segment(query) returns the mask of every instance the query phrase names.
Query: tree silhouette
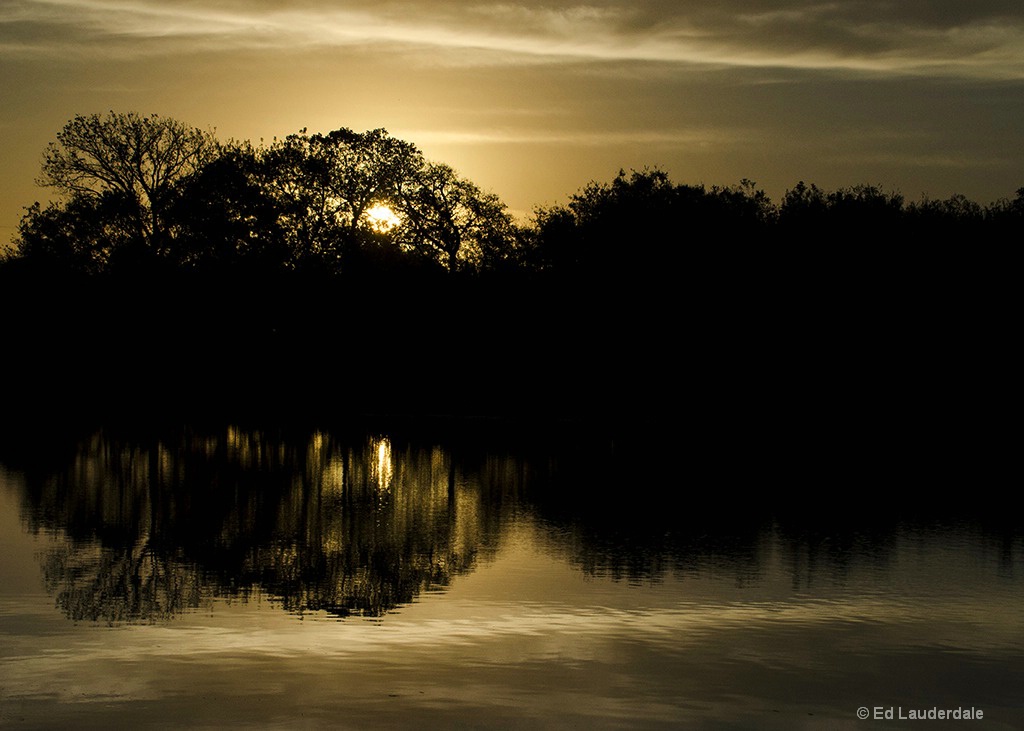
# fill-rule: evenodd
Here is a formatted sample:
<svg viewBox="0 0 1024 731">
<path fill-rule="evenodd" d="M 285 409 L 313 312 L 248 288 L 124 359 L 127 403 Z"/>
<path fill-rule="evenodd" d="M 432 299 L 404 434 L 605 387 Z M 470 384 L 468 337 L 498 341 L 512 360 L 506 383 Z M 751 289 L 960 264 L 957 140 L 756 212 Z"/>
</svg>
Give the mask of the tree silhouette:
<svg viewBox="0 0 1024 731">
<path fill-rule="evenodd" d="M 353 229 L 370 227 L 366 212 L 376 204 L 397 205 L 399 191 L 413 179 L 424 165 L 422 154 L 413 144 L 392 137 L 383 129 L 370 130 L 364 133 L 356 133 L 345 127 L 326 134 L 310 137 L 310 153 L 323 178 L 323 183 L 340 223 Z"/>
<path fill-rule="evenodd" d="M 806 234 L 812 231 L 816 233 L 825 222 L 829 205 L 827 198 L 827 193 L 812 183 L 809 187 L 802 179 L 795 187 L 786 191 L 779 210 L 779 219 L 780 227 L 791 235 L 799 233 Z"/>
<path fill-rule="evenodd" d="M 916 234 L 925 236 L 931 243 L 959 241 L 978 236 L 992 219 L 991 213 L 987 218 L 984 208 L 962 195 L 954 195 L 947 199 L 939 200 L 926 198 L 910 204 L 906 210 L 906 217 Z"/>
<path fill-rule="evenodd" d="M 713 203 L 715 222 L 721 232 L 746 236 L 753 234 L 763 233 L 767 227 L 774 224 L 778 215 L 778 209 L 763 190 L 759 189 L 754 181 L 742 179 L 738 185 L 723 187 L 713 186 L 707 198 Z"/>
<path fill-rule="evenodd" d="M 571 197 L 568 204 L 538 211 L 535 220 L 536 233 L 529 257 L 535 266 L 557 274 L 588 278 L 662 278 L 673 276 L 696 255 L 729 236 L 748 237 L 775 222 L 775 209 L 764 193 L 746 179 L 737 186 L 707 190 L 703 186 L 675 185 L 664 170 L 646 169 L 641 171 L 621 172 L 608 184 L 593 182 Z"/>
<path fill-rule="evenodd" d="M 675 235 L 679 228 L 672 219 L 675 190 L 667 174 L 659 170 L 632 171 L 629 176 L 622 170 L 610 184 L 592 182 L 571 197 L 568 204 L 537 211 L 535 218 L 537 232 L 531 257 L 539 267 L 559 274 L 593 276 L 634 266 L 638 259 L 627 254 L 625 242 L 634 242 L 646 247 L 668 235 Z"/>
<path fill-rule="evenodd" d="M 801 181 L 776 205 L 748 179 L 731 186 L 679 185 L 658 168 L 618 173 L 610 182 L 591 182 L 561 205 L 537 210 L 531 226 L 518 228 L 501 201 L 443 163 L 428 161 L 414 144 L 392 137 L 384 128 L 358 132 L 345 127 L 323 134 L 308 134 L 305 129 L 265 146 L 234 142 L 221 144 L 211 134 L 169 118 L 114 113 L 75 116 L 45 151 L 40 182 L 64 194 L 60 202 L 26 209 L 11 258 L 73 272 L 212 270 L 307 271 L 319 276 L 378 279 L 382 275 L 495 271 L 587 283 L 598 288 L 615 283 L 646 283 L 667 293 L 688 276 L 691 284 L 725 279 L 727 267 L 744 269 L 751 282 L 767 264 L 786 271 L 807 263 L 803 253 L 815 250 L 815 261 L 855 257 L 866 271 L 885 239 L 885 258 L 913 259 L 912 246 L 886 243 L 894 233 L 902 241 L 954 242 L 967 237 L 1008 238 L 1020 233 L 1024 194 L 983 207 L 961 195 L 906 204 L 902 195 L 865 184 L 829 191 Z M 397 215 L 393 226 L 379 227 L 368 213 L 379 204 Z M 748 244 L 766 240 L 787 245 L 755 248 Z"/>
<path fill-rule="evenodd" d="M 219 146 L 212 134 L 171 119 L 155 115 L 143 116 L 133 112 L 120 114 L 111 111 L 108 115 L 79 115 L 67 123 L 45 152 L 40 183 L 67 194 L 95 198 L 111 194 L 119 194 L 139 207 L 137 236 L 155 249 L 164 243 L 163 209 L 170 188 L 178 181 L 202 168 L 219 154 Z"/>
<path fill-rule="evenodd" d="M 31 265 L 71 273 L 96 274 L 117 265 L 119 259 L 142 246 L 139 236 L 139 210 L 133 199 L 118 191 L 107 191 L 94 197 L 76 193 L 63 205 L 51 204 L 44 208 L 37 203 L 27 209 L 20 223 L 16 252 L 18 257 Z"/>
<path fill-rule="evenodd" d="M 842 188 L 833 192 L 828 195 L 831 222 L 838 232 L 854 236 L 859 236 L 888 231 L 900 224 L 903 211 L 903 196 L 895 192 L 885 192 L 876 186 L 866 185 L 859 185 L 849 188 Z"/>
<path fill-rule="evenodd" d="M 428 162 L 398 190 L 398 213 L 404 220 L 394 233 L 403 246 L 410 250 L 424 253 L 440 262 L 451 273 L 466 265 L 477 267 L 486 260 L 495 261 L 514 244 L 514 225 L 503 204 L 497 196 L 482 191 L 472 182 L 460 176 L 448 165 Z"/>
<path fill-rule="evenodd" d="M 324 134 L 309 135 L 303 130 L 275 143 L 260 155 L 265 169 L 265 182 L 278 205 L 282 223 L 297 263 L 314 262 L 332 269 L 341 269 L 343 258 L 352 254 L 370 240 L 379 240 L 366 214 L 376 204 L 395 206 L 399 190 L 424 164 L 422 155 L 414 145 L 391 137 L 383 128 L 357 133 L 346 127 Z"/>
<path fill-rule="evenodd" d="M 990 223 L 997 239 L 1003 241 L 1013 241 L 1018 240 L 1024 228 L 1024 187 L 1017 189 L 1015 199 L 1002 199 L 995 202 L 985 210 L 986 221 Z"/>
<path fill-rule="evenodd" d="M 265 167 L 258 151 L 247 143 L 225 146 L 220 156 L 177 184 L 169 197 L 166 214 L 173 246 L 169 254 L 178 265 L 185 267 L 225 270 L 231 268 L 286 269 L 292 262 L 280 209 L 270 190 Z"/>
</svg>

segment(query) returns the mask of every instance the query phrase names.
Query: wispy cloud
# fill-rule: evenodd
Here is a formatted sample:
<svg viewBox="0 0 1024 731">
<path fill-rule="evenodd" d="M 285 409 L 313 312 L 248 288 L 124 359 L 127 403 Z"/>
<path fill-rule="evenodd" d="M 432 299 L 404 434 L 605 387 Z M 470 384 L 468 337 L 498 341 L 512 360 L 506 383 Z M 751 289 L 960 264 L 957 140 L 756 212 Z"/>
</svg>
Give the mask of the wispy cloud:
<svg viewBox="0 0 1024 731">
<path fill-rule="evenodd" d="M 840 2 L 732 0 L 711 4 L 688 1 L 607 2 L 585 5 L 486 3 L 468 6 L 437 2 L 378 3 L 369 9 L 342 3 L 243 3 L 230 0 L 200 4 L 176 0 L 9 0 L 0 11 L 0 53 L 40 53 L 51 51 L 90 53 L 173 53 L 185 50 L 225 50 L 248 48 L 268 51 L 362 46 L 424 50 L 439 62 L 472 60 L 479 63 L 575 60 L 618 61 L 833 70 L 853 72 L 918 74 L 1005 79 L 1024 79 L 1024 8 L 1001 0 L 976 0 L 972 4 L 926 3 L 925 9 L 882 0 Z M 948 14 L 933 11 L 935 4 L 947 7 Z"/>
<path fill-rule="evenodd" d="M 450 130 L 425 129 L 421 130 L 403 130 L 403 135 L 422 143 L 464 144 L 558 145 L 592 146 L 623 145 L 646 145 L 670 147 L 681 146 L 689 147 L 736 141 L 735 133 L 722 130 L 655 130 L 643 129 L 612 132 L 606 131 L 587 132 L 583 131 L 573 131 L 561 132 L 549 130 L 536 131 L 495 129 L 486 130 Z"/>
</svg>

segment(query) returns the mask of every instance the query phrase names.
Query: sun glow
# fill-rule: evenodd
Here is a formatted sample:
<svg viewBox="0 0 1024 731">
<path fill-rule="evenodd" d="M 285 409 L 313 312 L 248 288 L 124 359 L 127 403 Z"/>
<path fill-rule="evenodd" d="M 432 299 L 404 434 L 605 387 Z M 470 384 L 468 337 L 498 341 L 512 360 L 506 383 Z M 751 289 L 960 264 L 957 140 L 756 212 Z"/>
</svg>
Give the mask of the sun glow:
<svg viewBox="0 0 1024 731">
<path fill-rule="evenodd" d="M 368 224 L 373 231 L 380 233 L 387 233 L 398 225 L 402 221 L 391 208 L 384 204 L 378 204 L 365 211 L 365 217 Z"/>
</svg>

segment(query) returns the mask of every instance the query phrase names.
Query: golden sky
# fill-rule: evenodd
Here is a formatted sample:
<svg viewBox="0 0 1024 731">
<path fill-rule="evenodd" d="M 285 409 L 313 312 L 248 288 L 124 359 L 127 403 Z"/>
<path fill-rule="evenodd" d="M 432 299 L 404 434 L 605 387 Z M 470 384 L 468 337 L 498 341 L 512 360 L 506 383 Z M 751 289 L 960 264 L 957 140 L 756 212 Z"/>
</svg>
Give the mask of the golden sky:
<svg viewBox="0 0 1024 731">
<path fill-rule="evenodd" d="M 729 185 L 750 177 L 776 199 L 801 179 L 829 189 L 865 182 L 899 190 L 910 200 L 962 193 L 984 204 L 1024 187 L 1024 7 L 1019 0 L 699 0 L 630 0 L 490 2 L 287 0 L 5 0 L 0 5 L 0 240 L 10 239 L 24 206 L 51 195 L 34 185 L 43 149 L 73 115 L 114 110 L 171 116 L 231 139 L 270 140 L 308 127 L 310 132 L 381 127 L 419 146 L 428 158 L 448 163 L 525 216 L 536 206 L 561 202 L 591 180 L 609 181 L 619 169 L 661 165 L 677 183 Z"/>
</svg>

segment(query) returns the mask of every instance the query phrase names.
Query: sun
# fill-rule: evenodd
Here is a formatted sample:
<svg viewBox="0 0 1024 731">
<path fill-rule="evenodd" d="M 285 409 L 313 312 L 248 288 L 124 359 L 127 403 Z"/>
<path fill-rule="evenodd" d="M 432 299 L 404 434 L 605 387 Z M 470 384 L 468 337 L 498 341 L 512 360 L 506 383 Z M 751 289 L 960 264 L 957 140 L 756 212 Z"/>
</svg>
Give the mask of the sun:
<svg viewBox="0 0 1024 731">
<path fill-rule="evenodd" d="M 366 210 L 364 214 L 368 224 L 373 231 L 380 233 L 387 233 L 401 223 L 401 219 L 397 216 L 393 210 L 385 204 L 379 203 Z"/>
</svg>

